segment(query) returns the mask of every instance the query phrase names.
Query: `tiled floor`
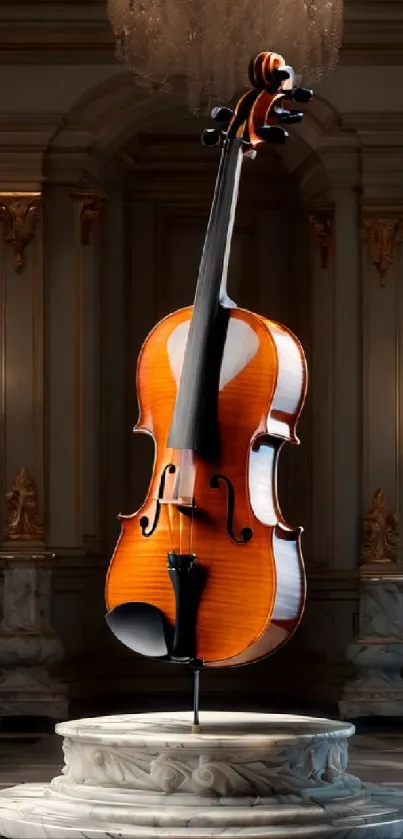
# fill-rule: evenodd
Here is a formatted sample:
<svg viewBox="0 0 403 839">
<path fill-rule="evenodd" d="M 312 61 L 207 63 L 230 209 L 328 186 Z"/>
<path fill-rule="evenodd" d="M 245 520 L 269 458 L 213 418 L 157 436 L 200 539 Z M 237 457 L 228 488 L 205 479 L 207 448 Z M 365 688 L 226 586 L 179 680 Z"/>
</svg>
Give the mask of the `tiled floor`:
<svg viewBox="0 0 403 839">
<path fill-rule="evenodd" d="M 55 735 L 48 736 L 35 741 L 27 738 L 15 739 L 5 738 L 0 735 L 0 790 L 16 784 L 48 781 L 58 774 L 63 764 L 63 758 L 61 748 L 61 738 Z"/>
<path fill-rule="evenodd" d="M 387 784 L 396 787 L 401 786 L 403 796 L 403 730 L 380 733 L 357 734 L 352 738 L 349 753 L 349 771 L 359 777 L 362 781 L 378 784 Z"/>
</svg>

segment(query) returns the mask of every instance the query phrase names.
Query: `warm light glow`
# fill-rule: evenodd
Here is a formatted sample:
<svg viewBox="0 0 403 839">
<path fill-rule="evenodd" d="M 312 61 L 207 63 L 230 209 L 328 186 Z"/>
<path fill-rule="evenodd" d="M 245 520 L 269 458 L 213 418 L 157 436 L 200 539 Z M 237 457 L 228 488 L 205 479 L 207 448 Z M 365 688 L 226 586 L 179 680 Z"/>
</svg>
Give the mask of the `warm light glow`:
<svg viewBox="0 0 403 839">
<path fill-rule="evenodd" d="M 336 65 L 341 39 L 343 8 L 343 0 L 108 0 L 108 14 L 117 39 L 117 55 L 135 70 L 139 84 L 154 89 L 168 89 L 171 78 L 178 76 L 186 77 L 189 103 L 192 110 L 204 103 L 214 101 L 225 103 L 247 83 L 246 69 L 251 58 L 261 51 L 272 50 L 283 55 L 287 63 L 292 65 L 306 83 L 314 80 Z"/>
</svg>

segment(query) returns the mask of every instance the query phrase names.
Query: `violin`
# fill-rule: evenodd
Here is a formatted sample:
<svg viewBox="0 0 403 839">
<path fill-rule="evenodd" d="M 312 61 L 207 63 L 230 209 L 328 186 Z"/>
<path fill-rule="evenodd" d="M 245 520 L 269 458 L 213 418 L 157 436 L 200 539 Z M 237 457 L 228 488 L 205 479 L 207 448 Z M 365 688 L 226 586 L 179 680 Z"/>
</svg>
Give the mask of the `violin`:
<svg viewBox="0 0 403 839">
<path fill-rule="evenodd" d="M 302 528 L 292 529 L 282 517 L 276 489 L 277 460 L 284 442 L 299 443 L 295 430 L 306 397 L 307 367 L 302 345 L 287 327 L 238 307 L 227 294 L 226 279 L 242 163 L 245 157 L 254 157 L 262 143 L 284 143 L 288 136 L 284 125 L 302 121 L 301 111 L 284 108 L 284 102 L 309 103 L 313 92 L 295 85 L 295 74 L 280 55 L 262 51 L 249 66 L 250 89 L 240 98 L 234 110 L 220 106 L 211 113 L 219 127 L 204 130 L 202 144 L 221 147 L 221 156 L 193 305 L 168 315 L 157 324 L 145 340 L 138 359 L 136 382 L 140 416 L 134 430 L 152 435 L 156 450 L 149 489 L 141 508 L 134 515 L 120 516 L 121 533 L 106 576 L 106 622 L 117 638 L 134 652 L 157 660 L 186 663 L 198 669 L 237 666 L 263 658 L 284 644 L 299 624 L 304 608 L 306 584 L 301 546 Z"/>
</svg>

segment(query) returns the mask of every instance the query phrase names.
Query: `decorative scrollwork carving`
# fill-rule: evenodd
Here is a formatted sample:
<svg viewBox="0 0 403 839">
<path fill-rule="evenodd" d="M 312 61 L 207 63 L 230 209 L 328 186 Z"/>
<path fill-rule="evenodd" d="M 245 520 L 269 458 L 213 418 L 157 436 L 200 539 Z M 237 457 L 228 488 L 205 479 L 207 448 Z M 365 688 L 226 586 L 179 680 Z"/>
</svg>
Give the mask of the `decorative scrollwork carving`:
<svg viewBox="0 0 403 839">
<path fill-rule="evenodd" d="M 403 220 L 398 218 L 386 218 L 375 217 L 371 218 L 364 218 L 363 223 L 363 239 L 367 243 L 369 258 L 378 272 L 381 286 L 386 286 L 386 274 L 388 269 L 393 262 L 393 246 L 395 241 L 400 241 L 403 233 Z"/>
<path fill-rule="evenodd" d="M 92 193 L 88 192 L 73 193 L 72 197 L 78 199 L 80 203 L 79 216 L 81 235 L 81 244 L 87 247 L 90 243 L 90 232 L 93 225 L 99 221 L 106 205 L 106 200 L 101 194 L 94 192 Z"/>
<path fill-rule="evenodd" d="M 65 778 L 69 783 L 80 784 L 105 785 L 109 787 L 133 787 L 137 790 L 151 790 L 171 795 L 177 792 L 215 797 L 222 796 L 296 794 L 320 789 L 322 798 L 328 794 L 331 798 L 333 785 L 337 784 L 339 790 L 344 786 L 351 788 L 352 776 L 347 774 L 347 739 L 341 737 L 335 741 L 308 742 L 305 747 L 290 746 L 275 748 L 263 757 L 247 751 L 220 757 L 214 754 L 181 753 L 166 751 L 162 754 L 153 754 L 138 750 L 116 746 L 96 746 L 66 738 L 63 744 L 65 765 L 62 771 Z"/>
<path fill-rule="evenodd" d="M 373 496 L 369 510 L 363 520 L 361 560 L 363 564 L 394 562 L 398 562 L 398 524 L 396 515 L 389 508 L 385 496 L 381 489 L 378 489 Z"/>
<path fill-rule="evenodd" d="M 12 248 L 16 270 L 20 271 L 24 265 L 24 253 L 26 246 L 34 239 L 36 224 L 40 217 L 40 209 L 41 197 L 40 193 L 0 193 L 0 219 L 3 223 L 4 238 L 6 243 Z"/>
<path fill-rule="evenodd" d="M 44 529 L 39 520 L 38 501 L 38 489 L 26 466 L 22 466 L 15 478 L 10 491 L 6 495 L 7 517 L 5 539 L 13 541 L 43 541 Z"/>
<path fill-rule="evenodd" d="M 313 237 L 319 246 L 321 255 L 321 267 L 324 269 L 328 268 L 333 232 L 334 209 L 331 205 L 319 207 L 309 214 L 309 221 Z"/>
</svg>

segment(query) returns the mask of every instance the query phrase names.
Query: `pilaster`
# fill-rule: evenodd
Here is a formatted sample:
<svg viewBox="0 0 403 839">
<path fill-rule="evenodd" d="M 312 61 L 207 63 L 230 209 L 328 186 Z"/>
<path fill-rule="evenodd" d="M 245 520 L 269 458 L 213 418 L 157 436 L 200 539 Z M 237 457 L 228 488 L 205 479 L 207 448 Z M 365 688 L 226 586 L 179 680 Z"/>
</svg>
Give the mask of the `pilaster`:
<svg viewBox="0 0 403 839">
<path fill-rule="evenodd" d="M 329 565 L 336 569 L 352 569 L 356 566 L 358 545 L 357 536 L 360 511 L 361 461 L 361 438 L 360 434 L 361 410 L 360 376 L 361 372 L 360 249 L 359 206 L 358 188 L 359 178 L 359 162 L 356 149 L 324 150 L 321 155 L 328 185 L 328 198 L 309 202 L 309 217 L 312 236 L 312 359 L 311 363 L 313 436 L 313 528 L 315 535 L 313 546 L 313 561 L 316 566 Z"/>
<path fill-rule="evenodd" d="M 45 478 L 44 421 L 44 299 L 43 246 L 43 205 L 41 192 L 0 191 L 0 335 L 2 363 L 0 369 L 0 411 L 1 417 L 0 454 L 1 540 L 7 539 L 5 496 L 23 467 L 27 467 L 39 492 L 39 504 L 40 516 L 44 517 Z"/>
<path fill-rule="evenodd" d="M 403 360 L 401 339 L 403 323 L 402 317 L 403 293 L 401 278 L 403 267 L 402 235 L 403 231 L 403 183 L 400 203 L 392 196 L 388 197 L 386 186 L 384 200 L 366 199 L 362 202 L 362 232 L 363 264 L 362 278 L 364 323 L 363 346 L 363 489 L 362 506 L 365 510 L 376 488 L 381 485 L 401 521 L 402 511 L 401 489 L 403 476 L 401 466 L 402 412 L 401 405 L 402 397 L 400 380 Z"/>
<path fill-rule="evenodd" d="M 101 475 L 101 387 L 101 313 L 104 265 L 103 260 L 105 211 L 106 201 L 99 189 L 84 189 L 50 184 L 46 191 L 46 254 L 49 309 L 47 354 L 48 376 L 49 512 L 49 543 L 56 552 L 83 550 L 99 551 L 101 538 L 100 519 Z"/>
</svg>

